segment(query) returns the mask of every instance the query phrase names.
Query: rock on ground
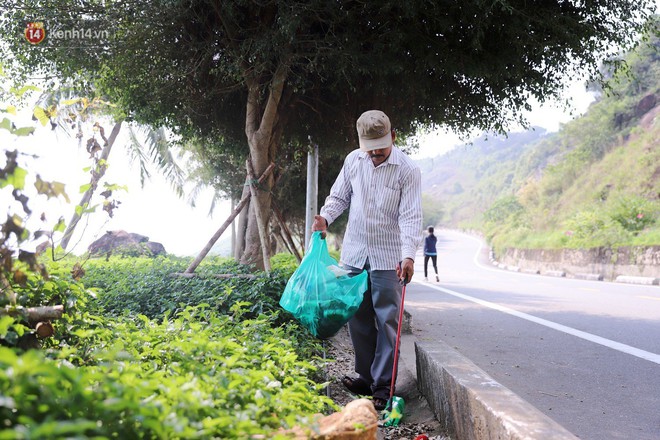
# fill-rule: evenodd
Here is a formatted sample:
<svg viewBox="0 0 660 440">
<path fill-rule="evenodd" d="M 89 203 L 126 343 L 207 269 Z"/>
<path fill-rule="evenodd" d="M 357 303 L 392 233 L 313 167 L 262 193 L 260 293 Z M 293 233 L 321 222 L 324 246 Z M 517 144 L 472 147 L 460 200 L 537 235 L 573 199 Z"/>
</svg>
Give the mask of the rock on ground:
<svg viewBox="0 0 660 440">
<path fill-rule="evenodd" d="M 96 240 L 88 246 L 88 251 L 91 255 L 96 256 L 105 255 L 110 256 L 113 252 L 126 251 L 130 251 L 136 254 L 152 256 L 167 254 L 163 244 L 156 242 L 151 242 L 148 237 L 134 233 L 130 233 L 120 230 L 108 231 L 103 236 Z"/>
</svg>

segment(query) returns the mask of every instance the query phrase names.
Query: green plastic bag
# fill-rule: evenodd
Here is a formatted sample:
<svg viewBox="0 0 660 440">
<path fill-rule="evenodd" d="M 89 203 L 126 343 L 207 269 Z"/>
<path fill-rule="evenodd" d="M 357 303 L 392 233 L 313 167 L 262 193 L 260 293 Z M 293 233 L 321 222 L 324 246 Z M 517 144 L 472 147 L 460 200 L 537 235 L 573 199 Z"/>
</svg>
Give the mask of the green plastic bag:
<svg viewBox="0 0 660 440">
<path fill-rule="evenodd" d="M 299 266 L 288 281 L 280 301 L 280 305 L 289 312 L 306 328 L 317 338 L 326 339 L 335 335 L 354 315 L 362 302 L 363 296 L 368 287 L 367 272 L 363 271 L 359 275 L 348 276 L 348 272 L 341 268 L 336 260 L 329 255 L 326 240 L 321 237 L 321 232 L 317 231 L 312 234 L 309 249 Z"/>
</svg>

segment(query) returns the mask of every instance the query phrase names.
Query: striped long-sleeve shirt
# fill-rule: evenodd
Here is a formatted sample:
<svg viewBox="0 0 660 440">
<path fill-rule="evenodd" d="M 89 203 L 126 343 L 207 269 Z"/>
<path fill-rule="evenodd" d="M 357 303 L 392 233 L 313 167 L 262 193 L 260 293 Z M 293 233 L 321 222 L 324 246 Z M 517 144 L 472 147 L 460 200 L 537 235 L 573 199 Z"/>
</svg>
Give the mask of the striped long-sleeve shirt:
<svg viewBox="0 0 660 440">
<path fill-rule="evenodd" d="M 393 270 L 398 262 L 405 258 L 413 259 L 422 240 L 421 171 L 417 165 L 398 148 L 393 147 L 389 159 L 375 168 L 368 153 L 356 149 L 346 157 L 342 168 L 320 213 L 330 224 L 349 207 L 349 216 L 341 253 L 342 262 L 354 267 L 364 267 L 367 257 L 372 270 Z"/>
</svg>

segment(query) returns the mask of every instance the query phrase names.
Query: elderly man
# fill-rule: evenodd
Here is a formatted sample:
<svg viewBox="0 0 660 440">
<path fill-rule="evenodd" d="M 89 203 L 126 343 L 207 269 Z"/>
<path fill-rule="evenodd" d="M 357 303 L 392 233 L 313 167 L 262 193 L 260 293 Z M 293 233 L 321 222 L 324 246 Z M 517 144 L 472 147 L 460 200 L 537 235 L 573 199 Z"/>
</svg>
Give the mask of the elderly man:
<svg viewBox="0 0 660 440">
<path fill-rule="evenodd" d="M 313 223 L 312 230 L 326 233 L 328 226 L 348 208 L 349 216 L 341 253 L 341 264 L 353 274 L 368 270 L 369 285 L 360 308 L 348 324 L 355 353 L 355 370 L 357 377 L 345 376 L 342 381 L 345 387 L 355 394 L 372 395 L 375 408 L 380 411 L 386 407 L 392 380 L 399 307 L 402 293 L 402 283 L 410 281 L 414 272 L 414 259 L 422 238 L 421 177 L 420 168 L 404 153 L 394 146 L 395 134 L 387 115 L 380 110 L 369 110 L 362 114 L 356 123 L 360 147 L 348 155 L 325 203 Z"/>
</svg>

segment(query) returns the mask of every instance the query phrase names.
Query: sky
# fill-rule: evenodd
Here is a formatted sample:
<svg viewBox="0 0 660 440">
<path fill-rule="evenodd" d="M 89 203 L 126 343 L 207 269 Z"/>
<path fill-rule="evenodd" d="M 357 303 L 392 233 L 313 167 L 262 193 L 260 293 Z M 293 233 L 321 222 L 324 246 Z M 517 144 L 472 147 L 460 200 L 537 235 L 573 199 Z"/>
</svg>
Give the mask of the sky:
<svg viewBox="0 0 660 440">
<path fill-rule="evenodd" d="M 72 253 L 81 256 L 87 249 L 88 245 L 108 231 L 122 230 L 147 236 L 150 240 L 163 244 L 169 254 L 195 257 L 231 213 L 230 201 L 224 201 L 215 210 L 213 216 L 208 215 L 212 194 L 210 190 L 204 192 L 197 197 L 196 207 L 191 207 L 187 201 L 176 196 L 164 179 L 154 172 L 151 179 L 141 186 L 137 164 L 131 166 L 127 153 L 124 127 L 114 146 L 108 161 L 109 167 L 104 180 L 110 183 L 125 186 L 129 189 L 115 194 L 121 203 L 110 219 L 100 208 L 81 222 L 69 247 Z M 37 220 L 42 210 L 48 214 L 48 222 L 53 225 L 61 215 L 67 223 L 82 195 L 79 190 L 80 186 L 89 182 L 89 173 L 83 170 L 92 164 L 84 145 L 79 146 L 78 141 L 60 132 L 38 125 L 35 134 L 20 139 L 0 130 L 0 141 L 7 150 L 18 149 L 21 153 L 21 163 L 29 171 L 27 192 L 31 187 L 37 171 L 43 180 L 63 182 L 71 203 L 67 203 L 62 197 L 47 200 L 45 196 L 36 195 L 31 198 L 30 205 L 35 212 L 27 226 L 33 230 L 42 226 Z M 542 127 L 551 132 L 557 131 L 562 124 L 583 113 L 593 100 L 593 96 L 586 92 L 583 85 L 576 83 L 569 86 L 566 93 L 573 98 L 573 115 L 555 105 L 549 104 L 544 106 L 534 105 L 534 111 L 528 115 L 529 124 Z M 456 135 L 439 131 L 420 138 L 420 149 L 412 158 L 419 159 L 435 157 L 463 144 Z M 13 119 L 18 126 L 28 125 L 35 126 L 28 114 L 23 113 Z M 11 199 L 10 193 L 5 189 L 0 190 L 0 206 L 9 206 Z M 228 240 L 232 229 L 228 228 L 219 241 Z M 25 244 L 26 250 L 33 250 L 37 243 Z M 105 124 L 106 134 L 111 130 L 110 124 Z M 20 212 L 15 205 L 13 212 Z M 0 163 L 4 166 L 4 155 Z M 30 155 L 38 156 L 37 160 Z"/>
<path fill-rule="evenodd" d="M 111 218 L 98 207 L 97 212 L 85 217 L 80 223 L 69 247 L 73 254 L 80 255 L 86 251 L 89 244 L 109 231 L 122 230 L 147 236 L 150 240 L 162 243 L 168 253 L 183 256 L 196 256 L 229 215 L 231 208 L 229 201 L 222 202 L 212 217 L 207 216 L 213 195 L 210 190 L 202 192 L 197 198 L 196 208 L 192 208 L 185 199 L 178 198 L 164 179 L 155 172 L 142 188 L 140 182 L 138 165 L 130 163 L 127 152 L 126 137 L 119 135 L 108 159 L 109 166 L 103 181 L 127 187 L 126 191 L 117 191 L 113 195 L 121 202 Z M 53 225 L 61 215 L 68 223 L 81 196 L 80 187 L 89 182 L 90 174 L 84 169 L 92 164 L 84 145 L 79 146 L 77 141 L 61 132 L 51 131 L 49 127 L 38 127 L 34 134 L 30 136 L 17 138 L 8 134 L 5 130 L 0 130 L 0 142 L 6 150 L 18 149 L 21 154 L 18 162 L 29 171 L 26 191 L 31 198 L 29 205 L 34 212 L 28 224 L 30 231 L 43 227 L 38 219 L 42 211 L 48 214 L 48 222 Z M 67 203 L 62 197 L 48 199 L 44 196 L 35 194 L 33 183 L 37 172 L 43 180 L 62 182 L 71 203 Z M 11 194 L 6 187 L 0 191 L 0 206 L 8 206 L 11 201 Z M 33 250 L 38 243 L 23 244 L 26 250 Z M 23 212 L 14 204 L 12 213 Z M 104 128 L 108 134 L 112 127 L 108 123 Z M 230 237 L 231 232 L 229 228 L 222 237 Z M 4 154 L 0 159 L 0 164 L 4 165 Z M 126 134 L 125 126 L 120 133 Z M 30 155 L 39 155 L 37 160 Z M 14 118 L 22 122 L 26 119 Z M 29 122 L 22 125 L 35 125 Z"/>
<path fill-rule="evenodd" d="M 595 98 L 592 92 L 588 92 L 581 79 L 567 84 L 563 97 L 570 97 L 570 104 L 568 108 L 562 108 L 557 102 L 549 102 L 542 105 L 535 101 L 531 102 L 533 111 L 525 114 L 530 125 L 544 128 L 549 132 L 557 132 L 561 126 L 580 115 L 584 114 Z M 432 158 L 445 153 L 456 147 L 464 144 L 456 134 L 439 130 L 432 133 L 419 137 L 421 147 L 417 153 L 411 156 L 415 159 Z M 518 131 L 524 129 L 515 127 L 510 131 Z"/>
</svg>

